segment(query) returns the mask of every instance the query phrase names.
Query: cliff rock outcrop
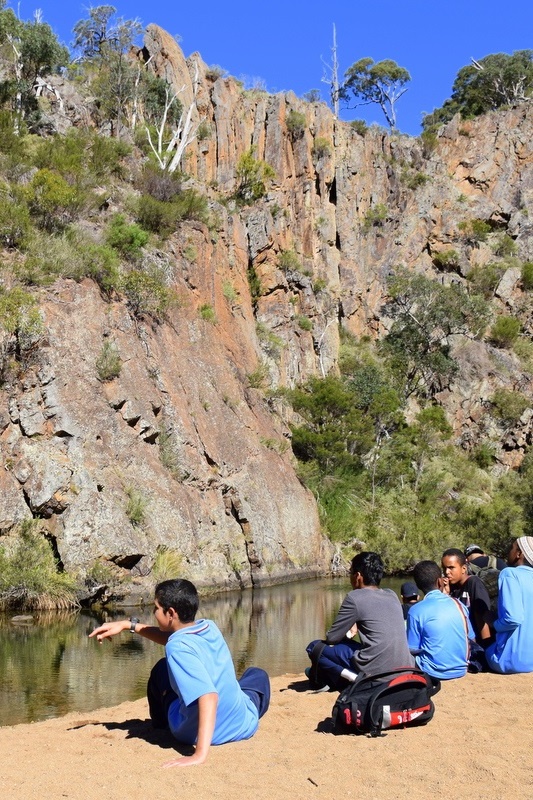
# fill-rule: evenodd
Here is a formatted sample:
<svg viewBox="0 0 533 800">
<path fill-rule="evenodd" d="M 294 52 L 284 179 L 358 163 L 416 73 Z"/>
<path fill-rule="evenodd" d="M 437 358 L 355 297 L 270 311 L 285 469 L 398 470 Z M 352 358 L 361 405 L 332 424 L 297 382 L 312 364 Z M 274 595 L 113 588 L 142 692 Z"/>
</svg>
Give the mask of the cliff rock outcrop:
<svg viewBox="0 0 533 800">
<path fill-rule="evenodd" d="M 287 579 L 328 570 L 332 549 L 321 533 L 315 500 L 297 479 L 290 453 L 290 434 L 282 410 L 264 396 L 250 376 L 260 374 L 271 387 L 292 386 L 314 374 L 325 375 L 337 366 L 340 326 L 358 336 L 381 337 L 390 324 L 384 312 L 387 276 L 399 263 L 447 281 L 463 281 L 470 270 L 491 260 L 490 238 L 506 233 L 515 243 L 521 260 L 533 259 L 533 106 L 528 104 L 466 123 L 455 120 L 442 130 L 431 151 L 418 139 L 370 128 L 366 133 L 336 119 L 323 103 L 306 103 L 290 92 L 276 95 L 244 90 L 236 80 L 212 73 L 195 53 L 187 61 L 172 38 L 154 24 L 148 27 L 143 54 L 155 73 L 172 83 L 186 109 L 194 101 L 192 120 L 204 130 L 187 148 L 184 168 L 192 184 L 207 192 L 217 225 L 184 222 L 170 240 L 167 253 L 155 253 L 182 300 L 161 326 L 136 318 L 120 300 L 104 301 L 94 283 L 62 280 L 39 296 L 47 337 L 18 379 L 0 391 L 0 446 L 2 451 L 0 532 L 7 534 L 22 518 L 43 517 L 64 567 L 86 573 L 98 561 L 110 562 L 135 577 L 149 574 L 158 550 L 180 551 L 184 573 L 201 585 L 237 587 Z M 439 398 L 454 428 L 456 442 L 469 446 L 487 432 L 486 400 L 498 385 L 515 386 L 533 397 L 531 381 L 514 355 L 461 337 L 453 344 L 462 367 L 455 382 Z M 275 170 L 265 197 L 242 209 L 233 201 L 238 158 L 250 150 Z M 502 438 L 499 457 L 502 468 L 517 466 L 533 433 L 531 414 L 525 414 L 519 429 Z M 99 381 L 95 364 L 105 342 L 112 343 L 123 362 L 119 377 Z M 510 311 L 520 302 L 519 274 L 509 267 L 497 290 L 497 302 Z M 490 225 L 489 245 L 470 240 L 459 224 L 476 218 Z M 443 269 L 437 254 L 453 249 L 457 257 L 453 270 Z M 252 296 L 249 275 L 256 277 L 261 290 Z M 301 126 L 286 124 L 296 114 Z"/>
</svg>

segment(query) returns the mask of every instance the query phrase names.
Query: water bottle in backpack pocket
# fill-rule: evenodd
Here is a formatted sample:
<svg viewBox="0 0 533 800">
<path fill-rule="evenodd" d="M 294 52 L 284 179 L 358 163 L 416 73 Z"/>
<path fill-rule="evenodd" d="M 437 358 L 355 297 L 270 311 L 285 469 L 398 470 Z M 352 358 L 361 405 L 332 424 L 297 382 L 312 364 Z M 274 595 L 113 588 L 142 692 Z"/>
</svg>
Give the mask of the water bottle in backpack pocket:
<svg viewBox="0 0 533 800">
<path fill-rule="evenodd" d="M 427 724 L 433 716 L 435 707 L 431 697 L 440 690 L 440 682 L 415 667 L 408 667 L 377 675 L 359 674 L 355 682 L 346 687 L 339 695 L 332 711 L 334 727 L 337 733 L 368 733 L 372 736 L 379 736 L 382 730 L 393 728 Z"/>
</svg>

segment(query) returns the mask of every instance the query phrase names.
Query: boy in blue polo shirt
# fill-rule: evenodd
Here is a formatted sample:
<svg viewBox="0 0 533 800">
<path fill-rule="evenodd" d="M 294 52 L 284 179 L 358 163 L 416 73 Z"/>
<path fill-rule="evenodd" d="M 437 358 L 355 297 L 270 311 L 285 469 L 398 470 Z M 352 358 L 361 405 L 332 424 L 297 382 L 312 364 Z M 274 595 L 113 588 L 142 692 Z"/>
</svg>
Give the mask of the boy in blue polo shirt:
<svg viewBox="0 0 533 800">
<path fill-rule="evenodd" d="M 434 561 L 421 561 L 414 568 L 413 577 L 417 586 L 425 595 L 424 599 L 409 609 L 407 616 L 407 638 L 410 651 L 415 657 L 417 666 L 429 675 L 438 679 L 450 679 L 462 677 L 467 673 L 469 646 L 468 638 L 473 636 L 473 632 L 469 619 L 460 602 L 440 591 L 443 583 L 441 569 Z"/>
<path fill-rule="evenodd" d="M 154 614 L 159 627 L 148 626 L 135 619 L 104 624 L 91 633 L 99 641 L 127 630 L 164 645 L 166 654 L 153 668 L 148 685 L 148 698 L 151 717 L 155 727 L 168 728 L 180 743 L 195 744 L 195 752 L 189 756 L 182 756 L 167 763 L 165 767 L 201 764 L 205 761 L 211 744 L 218 744 L 250 738 L 257 730 L 259 718 L 267 711 L 270 697 L 269 678 L 264 670 L 252 667 L 237 681 L 229 649 L 219 629 L 213 621 L 204 619 L 195 620 L 199 602 L 196 588 L 190 581 L 178 579 L 161 582 L 156 586 Z"/>
</svg>

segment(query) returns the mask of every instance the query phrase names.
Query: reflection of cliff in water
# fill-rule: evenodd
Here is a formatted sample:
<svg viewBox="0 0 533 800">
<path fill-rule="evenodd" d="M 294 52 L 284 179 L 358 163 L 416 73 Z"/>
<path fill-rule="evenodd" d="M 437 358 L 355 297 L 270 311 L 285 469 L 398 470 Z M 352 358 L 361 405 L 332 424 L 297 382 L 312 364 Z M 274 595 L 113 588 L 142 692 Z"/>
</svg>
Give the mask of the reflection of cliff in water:
<svg viewBox="0 0 533 800">
<path fill-rule="evenodd" d="M 207 599 L 201 603 L 200 614 L 215 620 L 225 635 L 233 655 L 237 675 L 251 664 L 265 668 L 271 676 L 289 672 L 301 672 L 307 665 L 305 647 L 308 642 L 323 635 L 334 616 L 348 588 L 345 582 L 329 580 L 291 584 L 252 590 L 220 597 L 213 601 Z"/>
<path fill-rule="evenodd" d="M 141 697 L 145 694 L 146 682 L 152 666 L 163 654 L 162 648 L 137 636 L 125 633 L 100 645 L 87 636 L 101 622 L 125 615 L 108 613 L 97 615 L 83 612 L 79 614 L 43 614 L 34 616 L 32 624 L 15 625 L 5 616 L 0 616 L 0 726 L 59 716 L 70 711 L 88 711 Z M 305 648 L 310 640 L 321 637 L 329 626 L 348 588 L 348 584 L 341 580 L 323 580 L 283 585 L 202 598 L 199 616 L 215 619 L 227 639 L 238 675 L 251 664 L 263 667 L 272 677 L 286 672 L 301 673 L 308 664 Z M 152 606 L 142 611 L 131 609 L 144 622 L 153 622 Z"/>
</svg>

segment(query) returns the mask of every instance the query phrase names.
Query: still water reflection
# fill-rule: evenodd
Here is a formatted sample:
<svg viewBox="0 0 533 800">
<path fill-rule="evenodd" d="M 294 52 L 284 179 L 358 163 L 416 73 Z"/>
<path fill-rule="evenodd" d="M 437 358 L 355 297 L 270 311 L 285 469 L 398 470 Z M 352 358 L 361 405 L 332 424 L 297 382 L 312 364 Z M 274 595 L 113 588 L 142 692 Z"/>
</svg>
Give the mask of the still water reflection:
<svg viewBox="0 0 533 800">
<path fill-rule="evenodd" d="M 9 725 L 55 717 L 71 711 L 86 711 L 143 697 L 150 668 L 163 654 L 162 648 L 135 635 L 124 634 L 99 645 L 87 635 L 102 621 L 124 617 L 123 613 L 105 616 L 88 613 L 59 613 L 35 616 L 31 624 L 14 624 L 8 616 L 0 617 L 0 725 Z M 251 664 L 265 668 L 271 676 L 288 673 L 301 673 L 309 663 L 304 649 L 310 640 L 320 637 L 329 626 L 349 586 L 347 581 L 337 579 L 305 582 L 221 595 L 201 600 L 200 615 L 215 620 L 227 639 L 238 675 Z M 144 623 L 153 620 L 150 607 L 144 611 L 132 610 Z M 382 582 L 399 592 L 400 579 Z"/>
</svg>

